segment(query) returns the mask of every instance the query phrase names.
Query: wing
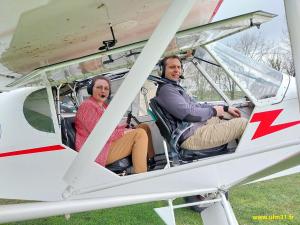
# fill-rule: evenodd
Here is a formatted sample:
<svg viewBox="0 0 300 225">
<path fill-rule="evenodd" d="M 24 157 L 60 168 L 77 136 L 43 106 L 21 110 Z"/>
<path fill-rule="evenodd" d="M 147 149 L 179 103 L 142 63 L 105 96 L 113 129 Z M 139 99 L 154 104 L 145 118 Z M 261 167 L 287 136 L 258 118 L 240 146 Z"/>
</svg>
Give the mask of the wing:
<svg viewBox="0 0 300 225">
<path fill-rule="evenodd" d="M 216 22 L 190 28 L 179 31 L 163 55 L 176 54 L 197 48 L 198 47 L 213 42 L 250 28 L 261 25 L 261 24 L 271 20 L 276 15 L 260 11 L 250 13 Z M 108 55 L 114 58 L 119 58 L 122 53 L 124 58 L 132 53 L 132 50 L 139 50 L 149 41 L 146 39 L 136 42 L 127 44 L 123 46 L 119 46 L 120 44 L 110 50 L 92 54 L 82 57 L 43 67 L 21 77 L 8 85 L 11 87 L 18 85 L 19 86 L 24 84 L 30 81 L 31 82 L 35 81 L 40 78 L 40 75 L 47 71 L 48 77 L 52 84 L 71 82 L 79 79 L 86 78 L 87 75 L 80 69 L 82 63 L 94 63 L 95 60 L 102 62 L 100 67 L 94 72 L 98 74 L 118 69 L 121 67 L 131 67 L 134 62 L 128 63 L 128 60 L 123 60 L 123 65 L 119 62 L 115 64 L 104 65 Z M 63 71 L 68 71 L 66 77 L 66 72 Z M 78 68 L 75 71 L 74 68 Z"/>
<path fill-rule="evenodd" d="M 112 25 L 117 42 L 115 47 L 124 46 L 137 42 L 148 39 L 161 18 L 164 12 L 169 7 L 171 0 L 156 0 L 152 1 L 142 0 L 126 0 L 122 1 L 112 0 L 97 1 L 91 0 L 80 0 L 75 2 L 68 0 L 60 1 L 56 0 L 32 1 L 21 3 L 16 0 L 11 1 L 6 0 L 2 2 L 0 12 L 0 20 L 5 22 L 0 24 L 0 33 L 1 45 L 0 52 L 1 56 L 0 60 L 3 77 L 7 75 L 16 77 L 17 78 L 32 71 L 37 68 L 84 56 L 99 52 L 98 48 L 103 45 L 103 41 L 112 39 L 109 23 Z M 204 24 L 210 22 L 216 10 L 222 1 L 218 0 L 206 1 L 208 0 L 202 0 L 197 2 L 183 24 L 181 30 Z"/>
</svg>

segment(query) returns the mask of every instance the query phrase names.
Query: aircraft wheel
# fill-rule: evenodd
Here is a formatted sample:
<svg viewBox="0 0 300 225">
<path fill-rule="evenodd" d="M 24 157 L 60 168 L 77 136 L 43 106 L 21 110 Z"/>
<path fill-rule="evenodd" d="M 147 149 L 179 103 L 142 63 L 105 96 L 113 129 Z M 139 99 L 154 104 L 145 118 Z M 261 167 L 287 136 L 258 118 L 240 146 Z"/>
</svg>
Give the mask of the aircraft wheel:
<svg viewBox="0 0 300 225">
<path fill-rule="evenodd" d="M 206 198 L 201 195 L 196 195 L 194 196 L 184 197 L 184 201 L 187 203 L 198 202 L 196 201 L 201 201 L 206 200 L 204 199 Z M 200 213 L 205 209 L 208 207 L 199 206 L 197 205 L 195 206 L 190 206 L 189 208 L 194 211 Z"/>
</svg>

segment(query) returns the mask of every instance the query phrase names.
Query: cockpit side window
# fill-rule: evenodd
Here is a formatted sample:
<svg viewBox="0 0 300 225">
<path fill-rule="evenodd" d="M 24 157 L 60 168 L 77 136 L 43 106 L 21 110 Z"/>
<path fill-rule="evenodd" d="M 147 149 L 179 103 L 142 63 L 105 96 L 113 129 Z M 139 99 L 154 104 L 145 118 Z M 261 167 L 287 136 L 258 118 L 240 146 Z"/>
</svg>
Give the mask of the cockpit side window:
<svg viewBox="0 0 300 225">
<path fill-rule="evenodd" d="M 30 125 L 36 129 L 41 131 L 53 133 L 55 132 L 54 127 L 53 121 L 51 117 L 51 112 L 46 89 L 42 89 L 34 92 L 29 95 L 26 99 L 24 103 L 23 110 L 24 115 L 27 121 Z"/>
</svg>

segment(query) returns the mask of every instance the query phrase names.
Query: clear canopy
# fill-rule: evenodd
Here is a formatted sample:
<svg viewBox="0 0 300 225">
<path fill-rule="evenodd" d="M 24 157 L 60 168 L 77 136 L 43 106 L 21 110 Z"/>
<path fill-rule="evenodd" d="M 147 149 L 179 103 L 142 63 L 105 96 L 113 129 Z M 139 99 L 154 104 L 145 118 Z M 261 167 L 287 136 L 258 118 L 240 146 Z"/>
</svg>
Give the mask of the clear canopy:
<svg viewBox="0 0 300 225">
<path fill-rule="evenodd" d="M 249 93 L 257 100 L 265 99 L 266 98 L 275 97 L 278 91 L 282 81 L 283 76 L 280 72 L 273 69 L 267 66 L 257 62 L 224 45 L 220 43 L 210 44 L 207 48 L 222 65 L 234 76 L 245 92 Z"/>
</svg>

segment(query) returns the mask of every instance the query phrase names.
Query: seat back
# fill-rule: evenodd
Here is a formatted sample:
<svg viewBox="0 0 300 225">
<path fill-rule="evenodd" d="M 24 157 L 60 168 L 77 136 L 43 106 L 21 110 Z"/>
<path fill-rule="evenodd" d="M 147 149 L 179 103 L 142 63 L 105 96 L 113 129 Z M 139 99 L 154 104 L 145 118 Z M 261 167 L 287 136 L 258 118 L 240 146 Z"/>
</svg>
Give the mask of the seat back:
<svg viewBox="0 0 300 225">
<path fill-rule="evenodd" d="M 75 150 L 75 138 L 76 134 L 75 127 L 75 123 L 74 121 L 75 117 L 66 117 L 61 119 L 61 125 L 62 143 L 64 144 Z"/>
<path fill-rule="evenodd" d="M 168 142 L 172 141 L 171 140 L 172 132 L 176 129 L 175 124 L 172 124 L 170 118 L 172 117 L 172 121 L 176 121 L 177 120 L 173 117 L 164 109 L 160 106 L 155 98 L 152 98 L 150 101 L 149 106 L 151 107 L 151 111 L 154 115 L 156 120 L 155 122 L 161 134 L 166 140 Z"/>
</svg>

